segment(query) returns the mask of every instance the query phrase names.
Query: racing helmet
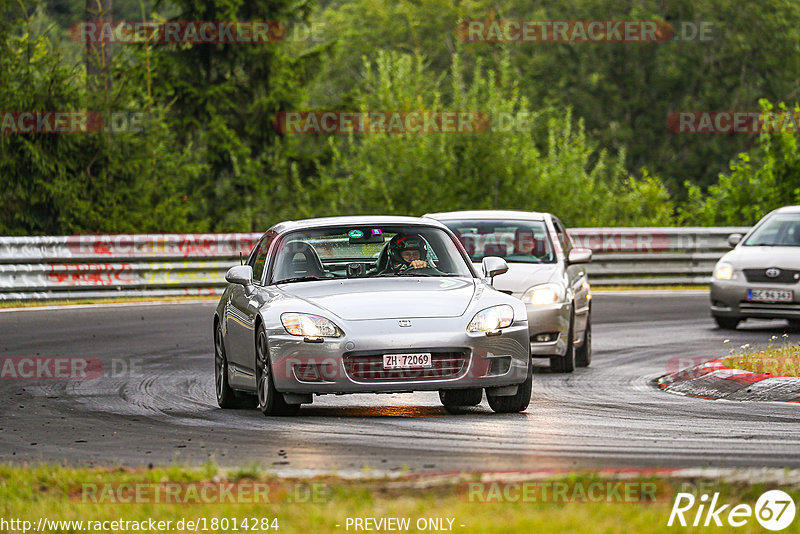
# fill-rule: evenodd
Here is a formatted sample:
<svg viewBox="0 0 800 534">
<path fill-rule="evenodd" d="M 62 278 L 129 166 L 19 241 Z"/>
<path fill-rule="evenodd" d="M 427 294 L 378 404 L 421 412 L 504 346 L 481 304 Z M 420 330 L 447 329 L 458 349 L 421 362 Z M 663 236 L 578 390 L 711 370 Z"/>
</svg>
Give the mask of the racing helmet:
<svg viewBox="0 0 800 534">
<path fill-rule="evenodd" d="M 427 245 L 423 237 L 418 234 L 397 234 L 391 240 L 388 245 L 388 253 L 389 265 L 391 269 L 397 271 L 409 267 L 411 261 L 404 258 L 404 252 L 411 251 L 417 251 L 419 260 L 427 261 Z"/>
</svg>

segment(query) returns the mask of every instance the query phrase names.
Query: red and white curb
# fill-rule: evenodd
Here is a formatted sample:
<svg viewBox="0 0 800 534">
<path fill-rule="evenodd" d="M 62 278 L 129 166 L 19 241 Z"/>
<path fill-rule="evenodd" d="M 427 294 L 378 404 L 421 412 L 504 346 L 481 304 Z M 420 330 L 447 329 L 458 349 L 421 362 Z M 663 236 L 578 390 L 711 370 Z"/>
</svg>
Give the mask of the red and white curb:
<svg viewBox="0 0 800 534">
<path fill-rule="evenodd" d="M 657 385 L 662 390 L 677 394 L 714 400 L 757 401 L 800 402 L 800 377 L 785 377 L 730 368 L 722 364 L 725 358 L 721 358 L 662 376 L 657 381 Z"/>
</svg>

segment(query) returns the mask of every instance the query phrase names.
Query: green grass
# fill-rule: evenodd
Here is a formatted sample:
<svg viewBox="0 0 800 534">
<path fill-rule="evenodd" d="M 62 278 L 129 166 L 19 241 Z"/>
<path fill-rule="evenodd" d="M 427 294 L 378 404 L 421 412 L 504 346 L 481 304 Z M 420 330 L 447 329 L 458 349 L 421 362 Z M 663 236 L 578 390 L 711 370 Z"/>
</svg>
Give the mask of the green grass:
<svg viewBox="0 0 800 534">
<path fill-rule="evenodd" d="M 745 370 L 753 372 L 782 376 L 796 377 L 800 376 L 800 345 L 788 344 L 788 336 L 784 334 L 782 343 L 776 345 L 778 337 L 774 335 L 766 349 L 755 349 L 747 345 L 731 350 L 730 356 L 723 361 L 723 365 L 732 368 Z"/>
<path fill-rule="evenodd" d="M 409 517 L 413 523 L 419 518 L 454 518 L 453 531 L 458 533 L 591 532 L 675 532 L 676 528 L 666 526 L 676 491 L 688 491 L 697 495 L 719 491 L 724 502 L 754 504 L 760 493 L 773 487 L 695 480 L 682 482 L 705 486 L 681 487 L 680 481 L 649 476 L 624 481 L 656 485 L 656 502 L 550 502 L 470 502 L 467 484 L 477 481 L 478 475 L 435 477 L 402 477 L 398 479 L 346 480 L 330 476 L 307 479 L 275 479 L 254 465 L 223 473 L 211 464 L 194 469 L 174 466 L 145 470 L 59 467 L 51 465 L 27 466 L 0 465 L 0 517 L 26 519 L 36 523 L 41 516 L 51 520 L 117 520 L 138 521 L 150 519 L 176 522 L 181 519 L 214 518 L 277 518 L 280 532 L 311 534 L 354 531 L 345 529 L 347 518 L 384 517 Z M 170 482 L 195 483 L 228 481 L 250 484 L 257 482 L 270 483 L 269 502 L 178 504 L 135 503 L 129 504 L 102 502 L 97 498 L 85 498 L 85 489 L 100 487 L 104 484 L 139 483 L 151 484 L 143 487 L 163 487 Z M 588 473 L 556 475 L 551 479 L 577 486 L 606 481 L 614 483 L 622 481 Z M 740 532 L 757 531 L 754 518 Z M 708 528 L 679 528 L 683 532 L 706 532 Z M 800 490 L 782 488 L 798 500 Z M 50 532 L 66 532 L 70 529 L 51 528 Z"/>
</svg>

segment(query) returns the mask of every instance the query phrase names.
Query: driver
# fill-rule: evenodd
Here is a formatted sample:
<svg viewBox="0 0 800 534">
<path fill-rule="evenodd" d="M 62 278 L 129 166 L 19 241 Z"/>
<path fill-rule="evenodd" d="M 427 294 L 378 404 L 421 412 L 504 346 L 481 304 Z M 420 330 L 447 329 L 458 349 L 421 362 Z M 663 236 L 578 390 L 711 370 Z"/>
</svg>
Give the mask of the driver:
<svg viewBox="0 0 800 534">
<path fill-rule="evenodd" d="M 428 267 L 428 261 L 427 246 L 425 240 L 418 234 L 397 234 L 391 240 L 388 245 L 388 266 L 390 270 L 396 273 L 409 269 L 420 269 Z"/>
</svg>

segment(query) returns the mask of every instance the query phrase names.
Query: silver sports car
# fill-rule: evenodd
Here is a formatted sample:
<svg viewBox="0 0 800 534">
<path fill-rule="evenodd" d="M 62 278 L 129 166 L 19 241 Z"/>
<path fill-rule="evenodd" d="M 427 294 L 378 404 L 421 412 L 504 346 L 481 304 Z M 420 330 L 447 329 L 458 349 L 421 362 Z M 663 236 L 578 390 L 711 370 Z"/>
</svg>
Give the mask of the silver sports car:
<svg viewBox="0 0 800 534">
<path fill-rule="evenodd" d="M 549 357 L 551 370 L 558 372 L 572 372 L 576 366 L 590 366 L 592 354 L 591 325 L 591 291 L 585 265 L 591 258 L 591 250 L 574 247 L 566 229 L 558 218 L 548 213 L 480 210 L 430 214 L 425 216 L 439 220 L 451 229 L 463 244 L 474 263 L 481 262 L 485 256 L 497 256 L 505 259 L 510 265 L 508 275 L 498 281 L 497 289 L 520 299 L 525 303 L 531 336 L 530 340 L 533 357 Z"/>
<path fill-rule="evenodd" d="M 243 406 L 254 394 L 264 415 L 286 415 L 296 413 L 301 404 L 311 403 L 315 394 L 407 392 L 421 390 L 438 391 L 444 407 L 452 413 L 480 403 L 484 389 L 490 406 L 496 412 L 522 412 L 530 402 L 532 374 L 527 314 L 523 302 L 492 288 L 492 279 L 508 270 L 505 260 L 489 256 L 482 261 L 483 277 L 477 275 L 464 248 L 448 228 L 435 220 L 409 217 L 367 216 L 315 219 L 280 223 L 267 230 L 243 265 L 231 268 L 225 278 L 229 282 L 214 312 L 215 376 L 217 402 L 224 408 Z"/>
<path fill-rule="evenodd" d="M 723 256 L 715 267 L 711 282 L 711 313 L 720 328 L 733 329 L 745 318 L 788 319 L 792 327 L 800 327 L 800 206 L 791 206 L 778 209 L 765 216 L 745 237 L 735 233 L 729 237 L 729 243 L 736 248 Z"/>
</svg>

